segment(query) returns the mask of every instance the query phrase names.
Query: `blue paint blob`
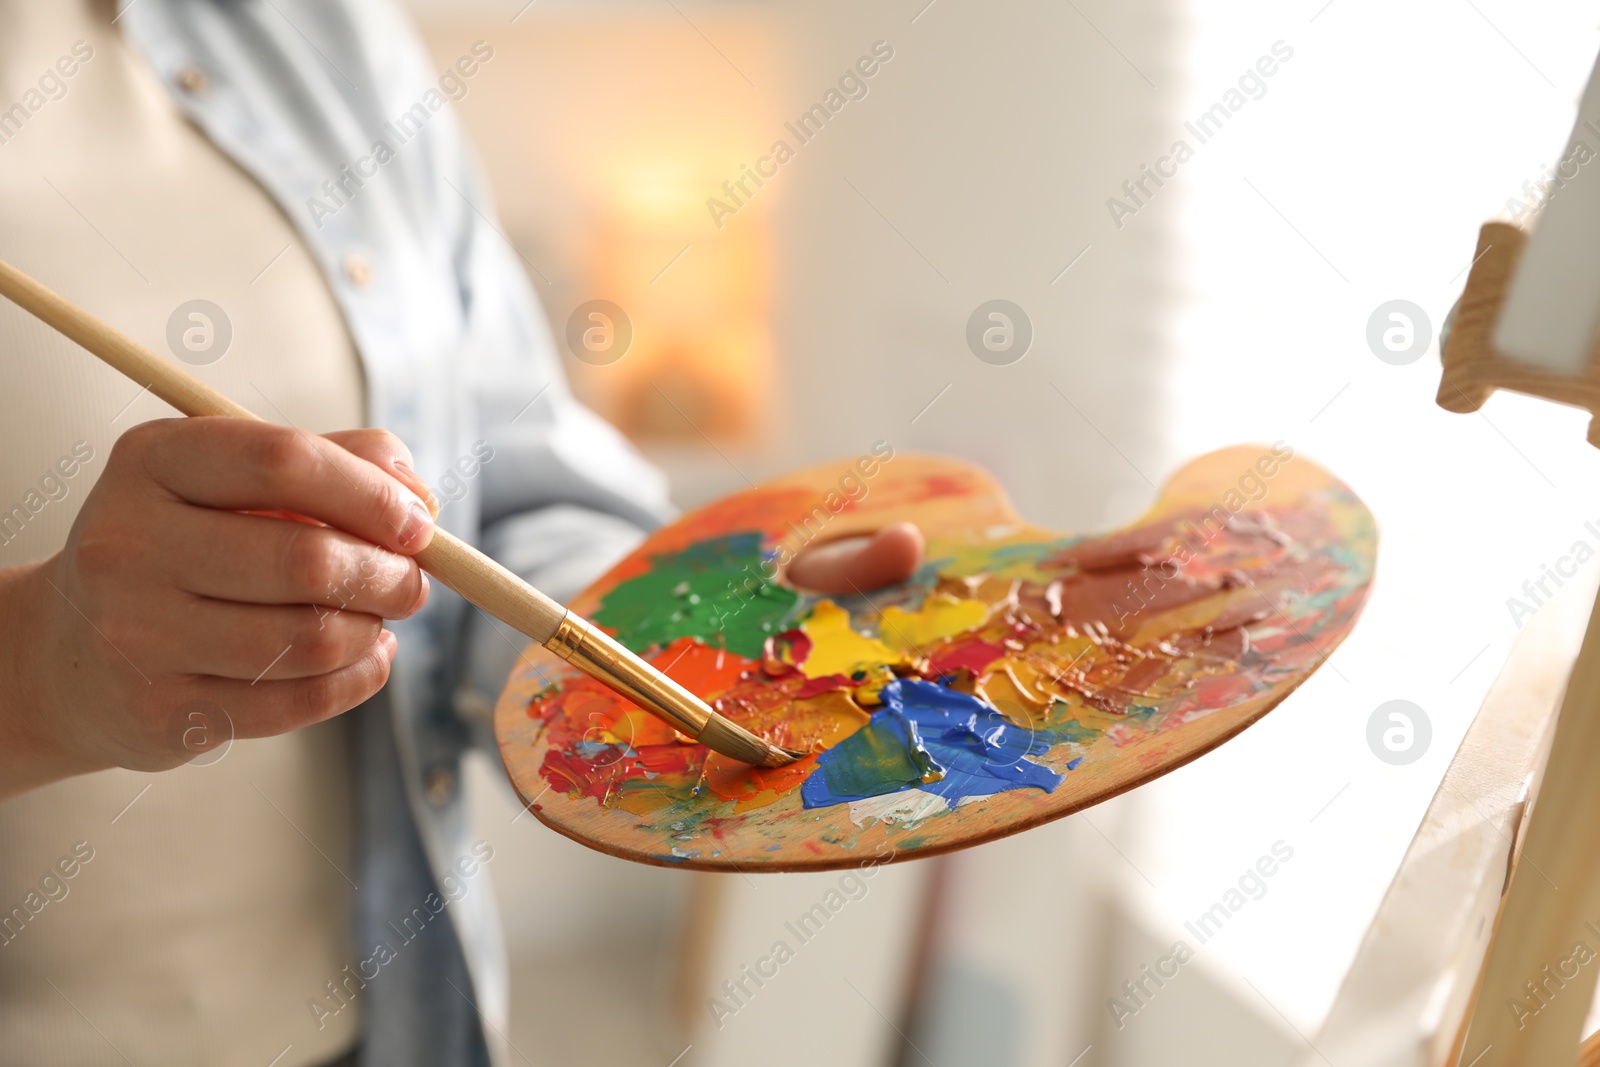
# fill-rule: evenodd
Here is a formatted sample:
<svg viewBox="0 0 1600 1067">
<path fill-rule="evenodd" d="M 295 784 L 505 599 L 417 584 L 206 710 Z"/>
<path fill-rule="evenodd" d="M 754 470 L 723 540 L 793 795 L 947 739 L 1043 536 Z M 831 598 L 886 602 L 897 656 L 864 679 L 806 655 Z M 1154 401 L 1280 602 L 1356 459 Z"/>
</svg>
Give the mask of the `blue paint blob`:
<svg viewBox="0 0 1600 1067">
<path fill-rule="evenodd" d="M 875 713 L 867 725 L 818 757 L 817 769 L 801 785 L 803 807 L 816 808 L 916 788 L 940 795 L 953 806 L 965 798 L 990 796 L 1006 790 L 1031 787 L 1052 793 L 1064 777 L 1024 757 L 1042 755 L 1056 742 L 1054 736 L 1017 727 L 988 704 L 972 696 L 930 682 L 901 679 L 886 685 L 882 691 L 883 708 Z"/>
</svg>

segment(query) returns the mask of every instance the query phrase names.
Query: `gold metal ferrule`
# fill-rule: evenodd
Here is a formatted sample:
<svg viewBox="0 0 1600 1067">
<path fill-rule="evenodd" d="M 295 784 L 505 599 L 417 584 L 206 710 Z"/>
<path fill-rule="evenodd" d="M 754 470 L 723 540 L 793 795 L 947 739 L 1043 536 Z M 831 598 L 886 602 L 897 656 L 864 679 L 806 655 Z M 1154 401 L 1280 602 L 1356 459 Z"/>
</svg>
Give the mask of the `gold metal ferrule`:
<svg viewBox="0 0 1600 1067">
<path fill-rule="evenodd" d="M 651 666 L 587 620 L 568 612 L 544 646 L 583 672 L 621 693 L 640 706 L 653 711 L 682 733 L 697 739 L 713 713 L 704 702 Z"/>
</svg>

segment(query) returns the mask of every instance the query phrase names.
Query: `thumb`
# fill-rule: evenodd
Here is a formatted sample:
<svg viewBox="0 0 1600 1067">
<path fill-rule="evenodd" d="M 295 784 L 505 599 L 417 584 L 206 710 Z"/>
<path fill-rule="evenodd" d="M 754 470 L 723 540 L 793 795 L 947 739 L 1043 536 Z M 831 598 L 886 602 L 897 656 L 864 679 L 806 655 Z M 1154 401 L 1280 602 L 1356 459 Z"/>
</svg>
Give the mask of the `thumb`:
<svg viewBox="0 0 1600 1067">
<path fill-rule="evenodd" d="M 880 529 L 869 536 L 854 536 L 808 546 L 791 561 L 785 571 L 785 576 L 792 585 L 814 592 L 837 594 L 863 592 L 904 581 L 913 575 L 921 564 L 925 550 L 925 539 L 919 528 L 912 523 L 900 522 Z"/>
</svg>

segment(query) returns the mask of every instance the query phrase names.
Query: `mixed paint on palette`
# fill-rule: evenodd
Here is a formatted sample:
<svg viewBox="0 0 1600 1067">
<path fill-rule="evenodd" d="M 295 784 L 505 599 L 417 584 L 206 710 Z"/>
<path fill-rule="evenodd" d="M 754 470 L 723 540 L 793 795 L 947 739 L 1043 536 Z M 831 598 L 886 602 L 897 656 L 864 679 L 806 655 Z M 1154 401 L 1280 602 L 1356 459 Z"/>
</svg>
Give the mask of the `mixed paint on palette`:
<svg viewBox="0 0 1600 1067">
<path fill-rule="evenodd" d="M 809 847 L 852 848 L 859 829 L 877 823 L 910 847 L 939 819 L 1006 793 L 1047 799 L 1092 761 L 1116 758 L 1158 734 L 1304 679 L 1355 620 L 1371 576 L 1372 518 L 1348 490 L 1333 480 L 1315 494 L 1282 507 L 1179 507 L 1133 529 L 1098 538 L 1056 537 L 1022 525 L 930 537 L 929 559 L 911 581 L 842 598 L 807 594 L 768 578 L 796 528 L 783 517 L 806 514 L 815 499 L 795 489 L 752 490 L 693 517 L 664 541 L 655 539 L 590 591 L 591 618 L 732 720 L 808 757 L 786 768 L 760 771 L 708 751 L 585 676 L 555 672 L 525 706 L 544 751 L 538 771 L 549 791 L 624 817 L 659 838 L 661 859 L 718 855 L 731 834 L 757 827 L 778 848 L 807 825 L 822 838 Z"/>
</svg>

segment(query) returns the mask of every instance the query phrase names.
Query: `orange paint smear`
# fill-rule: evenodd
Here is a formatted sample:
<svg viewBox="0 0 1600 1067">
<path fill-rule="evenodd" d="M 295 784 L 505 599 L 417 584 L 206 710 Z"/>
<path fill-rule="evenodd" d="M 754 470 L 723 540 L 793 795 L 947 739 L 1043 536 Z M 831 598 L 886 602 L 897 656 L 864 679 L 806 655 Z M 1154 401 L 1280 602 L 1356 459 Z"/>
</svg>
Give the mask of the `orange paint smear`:
<svg viewBox="0 0 1600 1067">
<path fill-rule="evenodd" d="M 754 664 L 741 656 L 688 637 L 680 637 L 652 657 L 651 662 L 668 676 L 702 699 L 715 696 L 733 687 Z"/>
</svg>

